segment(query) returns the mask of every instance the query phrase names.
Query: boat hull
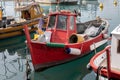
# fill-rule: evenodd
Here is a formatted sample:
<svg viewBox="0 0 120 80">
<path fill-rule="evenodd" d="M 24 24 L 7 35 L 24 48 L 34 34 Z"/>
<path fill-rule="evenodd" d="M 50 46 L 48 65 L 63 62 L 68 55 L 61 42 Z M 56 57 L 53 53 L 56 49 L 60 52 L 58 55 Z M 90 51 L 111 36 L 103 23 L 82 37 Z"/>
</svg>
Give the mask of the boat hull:
<svg viewBox="0 0 120 80">
<path fill-rule="evenodd" d="M 101 33 L 100 35 L 93 39 L 85 42 L 84 43 L 68 44 L 67 44 L 63 47 L 55 47 L 47 46 L 47 45 L 43 43 L 44 44 L 33 42 L 35 41 L 31 41 L 31 47 L 32 45 L 31 49 L 32 47 L 32 52 L 33 52 L 35 53 L 31 53 L 32 60 L 34 67 L 35 71 L 40 71 L 52 66 L 53 66 L 67 62 L 69 62 L 69 61 L 77 59 L 85 55 L 86 55 L 92 51 L 93 49 L 91 50 L 90 46 L 104 39 L 103 38 L 102 34 Z M 67 54 L 66 52 L 66 48 L 67 48 L 69 47 L 72 48 L 70 47 L 75 48 L 81 50 L 81 51 L 80 55 Z M 107 42 L 106 40 L 104 43 L 100 43 L 102 44 L 97 47 L 99 47 Z"/>
<path fill-rule="evenodd" d="M 24 24 L 26 24 L 28 23 L 29 31 L 32 32 L 37 30 L 37 27 L 33 26 L 37 24 L 38 24 L 39 19 L 34 20 L 36 21 L 31 20 L 33 21 L 29 23 L 27 21 L 25 22 L 23 22 L 23 24 L 21 22 L 18 26 L 14 25 L 9 25 L 9 27 L 5 28 L 1 28 L 0 31 L 0 39 L 6 39 L 7 38 L 16 36 L 24 34 L 23 27 Z M 21 24 L 22 24 L 22 25 L 21 26 Z"/>
<path fill-rule="evenodd" d="M 25 34 L 24 33 L 24 31 L 22 30 L 18 30 L 20 31 L 15 31 L 6 33 L 0 34 L 0 39 L 7 39 L 8 38 L 17 36 Z M 33 28 L 28 31 L 30 32 L 35 32 L 33 31 L 37 30 L 37 28 Z"/>
<path fill-rule="evenodd" d="M 96 72 L 96 73 L 101 75 L 105 77 L 108 77 L 107 63 L 103 65 L 101 65 L 102 63 L 105 62 L 105 60 L 107 59 L 107 56 L 106 56 L 106 49 L 105 49 L 97 53 L 96 55 L 93 56 L 92 59 L 90 60 L 90 65 L 94 71 L 94 72 Z M 115 79 L 116 80 L 117 79 L 117 80 L 120 79 L 120 72 L 115 70 L 114 68 L 112 68 L 110 73 L 110 77 L 111 79 Z M 101 69 L 100 73 L 97 73 L 98 69 L 101 66 L 102 67 L 103 66 L 103 69 Z M 106 65 L 105 67 L 104 65 Z M 108 48 L 109 49 L 109 48 Z M 101 74 L 100 74 L 101 73 Z"/>
</svg>

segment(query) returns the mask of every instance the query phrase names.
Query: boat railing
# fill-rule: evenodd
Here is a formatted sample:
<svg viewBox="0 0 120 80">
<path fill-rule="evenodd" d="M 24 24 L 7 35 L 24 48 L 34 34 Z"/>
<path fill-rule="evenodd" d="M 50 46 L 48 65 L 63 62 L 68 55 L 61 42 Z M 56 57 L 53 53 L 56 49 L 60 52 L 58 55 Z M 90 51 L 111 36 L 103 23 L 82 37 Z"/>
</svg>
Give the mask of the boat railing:
<svg viewBox="0 0 120 80">
<path fill-rule="evenodd" d="M 36 18 L 36 19 L 29 20 L 18 23 L 7 25 L 7 27 L 11 27 L 10 26 L 14 27 L 24 25 L 35 21 L 39 21 L 40 18 Z"/>
</svg>

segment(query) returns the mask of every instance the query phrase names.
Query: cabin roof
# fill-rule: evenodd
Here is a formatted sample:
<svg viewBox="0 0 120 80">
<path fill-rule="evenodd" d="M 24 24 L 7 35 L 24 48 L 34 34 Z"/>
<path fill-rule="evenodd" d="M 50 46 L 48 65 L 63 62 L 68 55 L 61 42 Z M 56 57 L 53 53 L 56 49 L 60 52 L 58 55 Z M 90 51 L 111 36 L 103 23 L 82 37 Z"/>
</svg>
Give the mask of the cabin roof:
<svg viewBox="0 0 120 80">
<path fill-rule="evenodd" d="M 21 11 L 28 10 L 33 6 L 39 6 L 39 4 L 37 3 L 29 3 L 31 4 L 20 6 L 16 7 L 15 10 L 17 11 Z"/>
<path fill-rule="evenodd" d="M 111 34 L 116 35 L 120 35 L 120 23 L 111 33 Z"/>
<path fill-rule="evenodd" d="M 60 11 L 52 12 L 49 14 L 50 16 L 55 15 L 61 15 L 74 16 L 78 16 L 76 14 L 67 10 L 62 10 Z"/>
</svg>

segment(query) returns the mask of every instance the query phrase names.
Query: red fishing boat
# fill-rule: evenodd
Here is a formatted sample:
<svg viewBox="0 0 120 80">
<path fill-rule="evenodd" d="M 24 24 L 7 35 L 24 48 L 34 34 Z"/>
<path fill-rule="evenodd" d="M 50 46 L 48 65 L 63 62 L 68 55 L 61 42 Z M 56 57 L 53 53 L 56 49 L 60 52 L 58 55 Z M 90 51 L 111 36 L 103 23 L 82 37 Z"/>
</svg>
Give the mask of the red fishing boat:
<svg viewBox="0 0 120 80">
<path fill-rule="evenodd" d="M 77 15 L 73 12 L 66 10 L 59 10 L 61 11 L 51 12 L 49 14 L 46 30 L 44 33 L 39 36 L 37 40 L 31 39 L 27 28 L 27 25 L 25 26 L 24 27 L 27 40 L 27 43 L 30 50 L 32 61 L 35 71 L 40 70 L 46 69 L 46 68 L 60 64 L 74 60 L 79 58 L 87 54 L 91 51 L 99 47 L 107 42 L 107 33 L 109 24 L 107 20 L 103 19 L 98 17 L 97 19 L 89 21 L 82 23 L 76 23 L 76 19 Z"/>
<path fill-rule="evenodd" d="M 108 46 L 103 50 L 99 52 L 94 56 L 93 57 L 90 61 L 90 65 L 92 68 L 97 74 L 97 79 L 101 78 L 101 75 L 103 78 L 103 76 L 108 78 L 108 80 L 120 80 L 120 63 L 118 62 L 120 59 L 120 25 L 117 27 L 111 32 L 112 36 L 112 40 L 111 45 Z"/>
</svg>

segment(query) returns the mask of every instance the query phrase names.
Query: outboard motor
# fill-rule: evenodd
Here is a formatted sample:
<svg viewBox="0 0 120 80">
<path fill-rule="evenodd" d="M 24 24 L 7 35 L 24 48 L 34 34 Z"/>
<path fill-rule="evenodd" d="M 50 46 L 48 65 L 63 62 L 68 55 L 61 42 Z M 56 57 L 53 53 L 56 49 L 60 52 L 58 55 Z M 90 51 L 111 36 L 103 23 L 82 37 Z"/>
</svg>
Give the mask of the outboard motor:
<svg viewBox="0 0 120 80">
<path fill-rule="evenodd" d="M 6 28 L 6 17 L 3 17 L 1 21 L 0 19 L 0 27 L 2 28 Z"/>
<path fill-rule="evenodd" d="M 7 25 L 10 25 L 12 21 L 15 21 L 15 19 L 11 17 L 7 19 L 6 22 Z"/>
<path fill-rule="evenodd" d="M 5 28 L 6 26 L 4 19 L 5 19 L 3 16 L 3 10 L 1 6 L 0 9 L 0 28 Z"/>
</svg>

